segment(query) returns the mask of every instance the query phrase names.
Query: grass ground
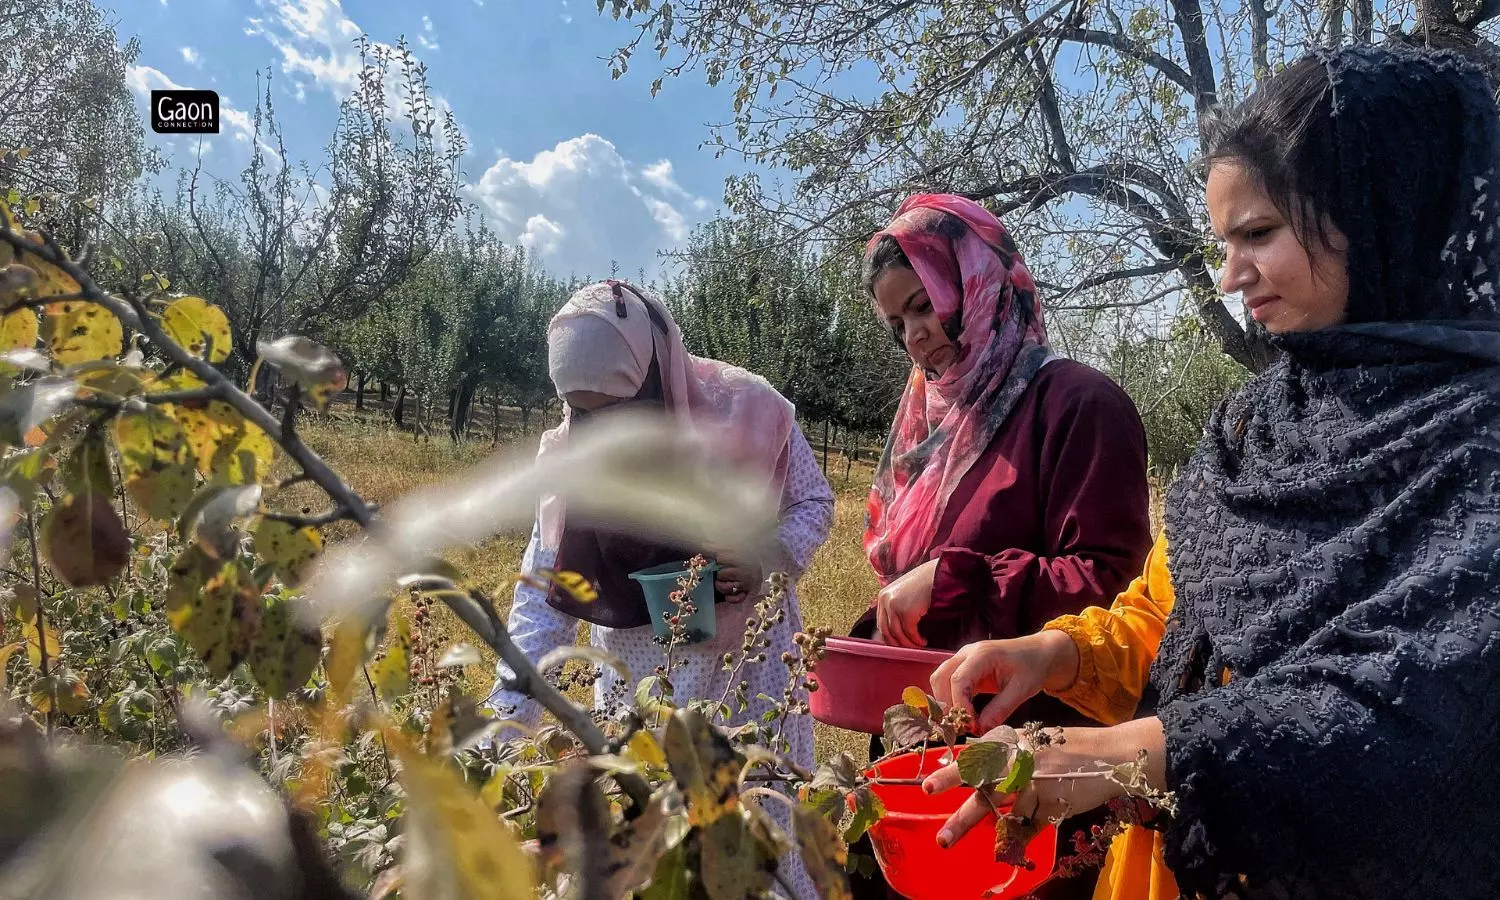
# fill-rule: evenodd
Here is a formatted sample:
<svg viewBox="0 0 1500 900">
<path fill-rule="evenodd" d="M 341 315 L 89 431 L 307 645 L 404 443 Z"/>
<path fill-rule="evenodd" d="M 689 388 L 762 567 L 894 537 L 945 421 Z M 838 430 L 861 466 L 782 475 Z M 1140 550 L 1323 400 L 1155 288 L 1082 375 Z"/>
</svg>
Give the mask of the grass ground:
<svg viewBox="0 0 1500 900">
<path fill-rule="evenodd" d="M 321 455 L 366 499 L 377 504 L 390 502 L 416 488 L 451 477 L 497 451 L 489 439 L 453 444 L 444 433 L 427 440 L 389 425 L 378 413 L 366 416 L 339 405 L 329 420 L 307 421 L 300 428 L 309 446 Z M 829 467 L 837 497 L 835 522 L 829 538 L 800 582 L 799 592 L 805 624 L 845 631 L 867 606 L 878 586 L 859 546 L 870 474 L 868 462 L 847 467 L 842 456 L 831 457 Z M 451 554 L 448 560 L 507 607 L 527 535 L 518 533 L 502 535 L 481 545 Z M 850 750 L 863 759 L 865 737 L 818 725 L 817 739 L 819 759 L 839 750 Z M 501 423 L 503 444 L 536 443 L 539 422 L 533 418 L 531 434 L 520 434 L 518 421 Z M 441 609 L 432 625 L 444 640 L 462 640 L 464 628 Z M 493 668 L 488 665 L 472 667 L 466 676 L 471 692 L 488 691 Z M 305 502 L 316 504 L 315 495 L 308 494 Z"/>
</svg>

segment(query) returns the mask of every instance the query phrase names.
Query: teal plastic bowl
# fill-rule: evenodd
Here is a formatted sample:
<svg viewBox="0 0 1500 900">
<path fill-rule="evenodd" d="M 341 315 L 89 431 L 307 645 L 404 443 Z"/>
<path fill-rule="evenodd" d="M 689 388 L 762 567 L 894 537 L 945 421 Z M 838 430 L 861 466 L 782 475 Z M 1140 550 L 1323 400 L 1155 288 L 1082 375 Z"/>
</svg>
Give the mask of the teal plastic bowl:
<svg viewBox="0 0 1500 900">
<path fill-rule="evenodd" d="M 689 573 L 687 561 L 669 563 L 631 573 L 627 576 L 640 584 L 646 600 L 654 633 L 664 639 L 671 637 L 671 629 L 668 619 L 677 612 L 669 596 L 679 589 L 679 581 Z M 690 598 L 697 609 L 685 624 L 685 643 L 692 644 L 711 639 L 716 633 L 714 574 L 723 567 L 711 561 L 701 572 L 699 581 Z"/>
</svg>

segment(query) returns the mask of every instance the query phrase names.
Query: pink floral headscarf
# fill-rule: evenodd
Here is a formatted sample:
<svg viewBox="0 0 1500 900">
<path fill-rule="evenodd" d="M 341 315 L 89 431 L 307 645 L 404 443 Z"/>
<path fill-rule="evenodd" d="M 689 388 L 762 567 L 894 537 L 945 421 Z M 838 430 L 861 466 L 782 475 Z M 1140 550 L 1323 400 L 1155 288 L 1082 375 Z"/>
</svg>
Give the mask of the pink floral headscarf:
<svg viewBox="0 0 1500 900">
<path fill-rule="evenodd" d="M 630 355 L 616 368 L 634 368 L 643 380 L 654 352 L 661 378 L 663 399 L 668 415 L 687 426 L 707 427 L 720 433 L 726 453 L 752 471 L 763 471 L 777 488 L 785 476 L 786 450 L 795 422 L 794 407 L 763 378 L 740 367 L 690 354 L 666 305 L 652 293 L 620 281 L 611 280 L 588 285 L 576 292 L 549 323 L 549 332 L 573 317 L 594 316 L 612 324 L 621 333 L 620 353 Z M 564 510 L 560 497 L 544 498 L 538 515 L 543 547 L 557 549 L 564 529 Z M 539 456 L 567 445 L 570 420 L 542 435 Z"/>
<path fill-rule="evenodd" d="M 957 351 L 956 360 L 941 377 L 932 379 L 915 365 L 893 421 L 868 502 L 864 549 L 881 583 L 888 583 L 926 560 L 948 500 L 974 462 L 981 456 L 1050 352 L 1034 283 L 1019 251 L 999 220 L 976 202 L 954 195 L 920 194 L 906 199 L 887 228 L 870 239 L 867 254 L 884 234 L 895 238 L 911 263 Z"/>
</svg>

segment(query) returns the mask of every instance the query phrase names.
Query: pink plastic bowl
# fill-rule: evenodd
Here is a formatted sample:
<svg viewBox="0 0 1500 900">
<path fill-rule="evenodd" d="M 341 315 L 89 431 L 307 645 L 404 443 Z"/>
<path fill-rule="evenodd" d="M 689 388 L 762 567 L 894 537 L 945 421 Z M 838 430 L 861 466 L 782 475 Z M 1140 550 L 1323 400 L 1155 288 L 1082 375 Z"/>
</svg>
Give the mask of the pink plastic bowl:
<svg viewBox="0 0 1500 900">
<path fill-rule="evenodd" d="M 994 861 L 995 823 L 993 816 L 976 826 L 946 850 L 937 846 L 936 835 L 948 818 L 974 792 L 965 786 L 929 796 L 916 785 L 871 784 L 871 789 L 883 802 L 888 813 L 871 827 L 870 834 L 876 858 L 889 885 L 908 900 L 968 900 L 1025 897 L 1049 877 L 1055 866 L 1058 836 L 1055 825 L 1044 828 L 1028 844 L 1024 855 L 1031 868 L 1018 868 Z M 938 747 L 895 757 L 866 772 L 866 777 L 911 778 L 937 771 L 947 747 Z"/>
<path fill-rule="evenodd" d="M 827 655 L 819 664 L 812 678 L 818 685 L 809 698 L 811 714 L 820 722 L 849 730 L 874 734 L 883 733 L 885 710 L 901 702 L 902 690 L 911 685 L 928 691 L 931 674 L 953 653 L 944 651 L 896 647 L 858 638 L 830 637 L 826 641 Z"/>
</svg>

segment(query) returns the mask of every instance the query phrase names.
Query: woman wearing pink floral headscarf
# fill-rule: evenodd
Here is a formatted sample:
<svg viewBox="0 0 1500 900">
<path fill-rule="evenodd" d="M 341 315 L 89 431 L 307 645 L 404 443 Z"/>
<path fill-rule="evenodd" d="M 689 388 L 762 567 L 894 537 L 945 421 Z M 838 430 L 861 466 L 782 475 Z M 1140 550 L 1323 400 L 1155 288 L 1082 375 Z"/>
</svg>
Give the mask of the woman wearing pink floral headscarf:
<svg viewBox="0 0 1500 900">
<path fill-rule="evenodd" d="M 889 225 L 869 242 L 864 265 L 865 289 L 914 364 L 869 496 L 865 551 L 884 588 L 859 624 L 888 644 L 953 649 L 975 640 L 1030 633 L 1053 616 L 1073 612 L 1116 594 L 1140 567 L 1150 544 L 1144 431 L 1131 399 L 1104 374 L 1051 354 L 1034 282 L 1016 246 L 998 219 L 977 203 L 957 196 L 923 194 L 907 199 Z"/>
</svg>

